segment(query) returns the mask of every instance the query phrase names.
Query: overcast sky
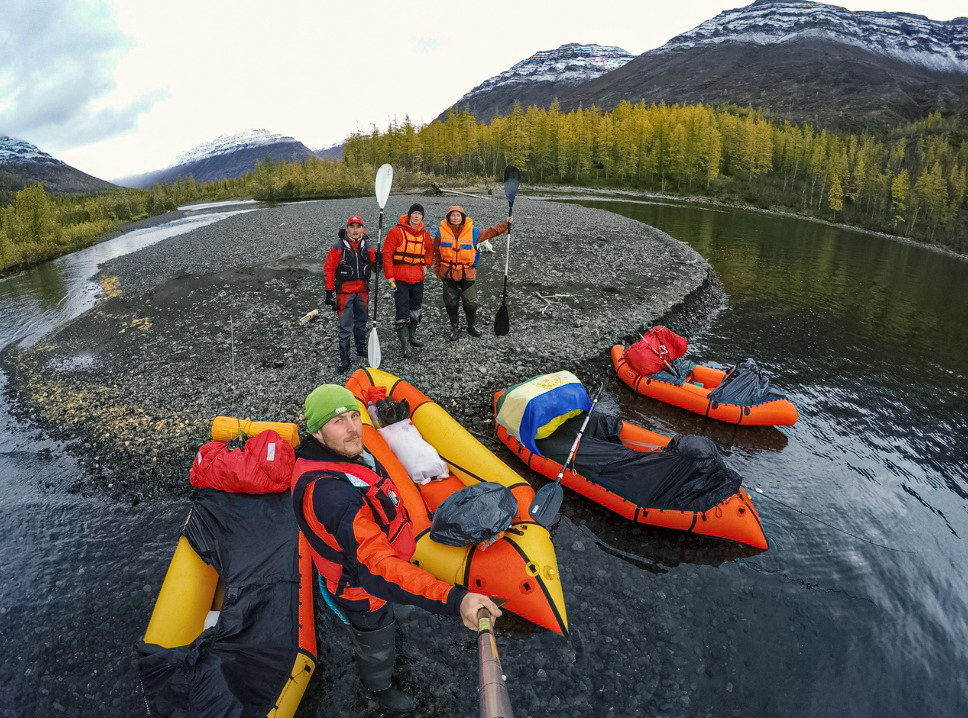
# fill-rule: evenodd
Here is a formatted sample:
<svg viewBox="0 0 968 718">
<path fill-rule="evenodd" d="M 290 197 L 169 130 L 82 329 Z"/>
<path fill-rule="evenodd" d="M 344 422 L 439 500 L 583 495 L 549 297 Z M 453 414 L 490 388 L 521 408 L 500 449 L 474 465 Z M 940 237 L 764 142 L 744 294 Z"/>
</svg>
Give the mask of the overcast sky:
<svg viewBox="0 0 968 718">
<path fill-rule="evenodd" d="M 470 4 L 424 0 L 395 1 L 279 0 L 0 0 L 0 132 L 21 139 L 89 174 L 108 180 L 167 167 L 182 153 L 221 135 L 257 128 L 295 137 L 313 150 L 338 143 L 356 130 L 385 129 L 393 118 L 427 124 L 475 86 L 537 52 L 575 42 L 618 46 L 636 55 L 655 48 L 725 10 L 750 4 L 741 0 L 530 2 L 526 0 L 491 0 Z M 845 0 L 835 4 L 849 9 L 916 13 L 941 21 L 968 14 L 967 0 Z"/>
</svg>

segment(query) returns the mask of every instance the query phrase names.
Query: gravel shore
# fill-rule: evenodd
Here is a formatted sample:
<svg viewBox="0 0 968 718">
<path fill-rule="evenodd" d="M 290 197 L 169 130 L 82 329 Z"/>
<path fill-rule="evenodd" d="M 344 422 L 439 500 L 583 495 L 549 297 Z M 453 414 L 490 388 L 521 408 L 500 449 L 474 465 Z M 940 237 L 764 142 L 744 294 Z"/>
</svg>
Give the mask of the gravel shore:
<svg viewBox="0 0 968 718">
<path fill-rule="evenodd" d="M 99 278 L 105 291 L 99 305 L 27 350 L 8 349 L 2 359 L 17 410 L 68 446 L 87 471 L 70 479 L 69 490 L 135 501 L 186 492 L 190 456 L 207 437 L 211 419 L 220 414 L 275 421 L 301 421 L 302 399 L 318 383 L 338 382 L 335 315 L 323 303 L 323 258 L 349 214 L 361 214 L 372 239 L 377 240 L 378 208 L 372 198 L 290 204 L 240 214 L 104 264 Z M 495 253 L 483 256 L 478 273 L 481 337 L 449 342 L 439 280 L 427 271 L 422 332 L 426 344 L 405 360 L 392 329 L 393 304 L 388 283 L 381 278 L 378 317 L 384 369 L 405 378 L 441 404 L 491 448 L 497 449 L 491 406 L 493 392 L 540 373 L 569 369 L 587 382 L 612 373 L 607 349 L 658 321 L 680 329 L 687 317 L 704 316 L 723 302 L 721 286 L 707 262 L 687 245 L 643 224 L 607 212 L 519 195 L 515 201 L 507 300 L 511 321 L 510 335 L 495 337 L 491 326 L 501 303 L 507 236 L 494 239 Z M 413 201 L 424 203 L 429 226 L 436 226 L 448 206 L 459 202 L 481 228 L 505 219 L 508 205 L 498 191 L 492 199 L 466 197 L 392 196 L 385 211 L 384 234 Z M 318 318 L 300 325 L 299 318 L 319 307 Z"/>
</svg>

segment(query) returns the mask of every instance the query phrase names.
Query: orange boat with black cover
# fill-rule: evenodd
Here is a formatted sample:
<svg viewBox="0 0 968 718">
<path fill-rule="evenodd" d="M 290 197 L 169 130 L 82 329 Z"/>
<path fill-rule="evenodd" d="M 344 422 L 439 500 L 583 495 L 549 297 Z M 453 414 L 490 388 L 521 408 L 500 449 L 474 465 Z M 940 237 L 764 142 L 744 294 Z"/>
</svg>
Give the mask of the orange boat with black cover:
<svg viewBox="0 0 968 718">
<path fill-rule="evenodd" d="M 563 473 L 563 485 L 628 519 L 640 523 L 726 539 L 763 549 L 769 546 L 758 515 L 749 496 L 739 485 L 742 477 L 726 467 L 711 441 L 705 437 L 680 435 L 670 438 L 633 424 L 593 412 L 576 454 L 573 466 Z M 495 423 L 499 439 L 533 470 L 551 479 L 558 476 L 585 412 L 574 413 L 543 438 L 530 441 L 536 451 L 531 450 L 503 424 L 511 425 L 502 413 L 502 400 L 507 392 L 501 391 L 494 396 Z M 705 452 L 701 461 L 693 458 Z"/>
<path fill-rule="evenodd" d="M 665 376 L 671 380 L 672 376 L 663 372 L 656 374 L 645 374 L 637 371 L 627 359 L 625 345 L 614 345 L 611 350 L 612 361 L 619 378 L 638 393 L 708 417 L 733 424 L 787 426 L 795 424 L 798 418 L 797 409 L 791 401 L 780 394 L 773 399 L 754 404 L 742 404 L 717 401 L 713 391 L 719 387 L 727 376 L 727 372 L 713 367 L 689 363 L 683 382 L 679 384 L 659 378 Z"/>
<path fill-rule="evenodd" d="M 552 631 L 567 635 L 568 624 L 557 560 L 549 532 L 530 517 L 529 510 L 534 494 L 532 487 L 468 432 L 441 407 L 409 383 L 387 372 L 372 367 L 356 370 L 345 385 L 360 402 L 365 447 L 390 473 L 411 518 L 417 545 L 412 561 L 439 579 L 478 592 L 507 599 L 503 608 Z M 445 499 L 456 491 L 484 481 L 494 482 L 506 486 L 517 500 L 517 512 L 510 527 L 499 539 L 487 546 L 456 547 L 435 542 L 430 537 L 431 515 Z M 406 400 L 410 408 L 409 418 L 424 440 L 434 448 L 446 464 L 450 476 L 416 485 L 368 416 L 367 405 L 383 394 L 399 402 Z"/>
</svg>

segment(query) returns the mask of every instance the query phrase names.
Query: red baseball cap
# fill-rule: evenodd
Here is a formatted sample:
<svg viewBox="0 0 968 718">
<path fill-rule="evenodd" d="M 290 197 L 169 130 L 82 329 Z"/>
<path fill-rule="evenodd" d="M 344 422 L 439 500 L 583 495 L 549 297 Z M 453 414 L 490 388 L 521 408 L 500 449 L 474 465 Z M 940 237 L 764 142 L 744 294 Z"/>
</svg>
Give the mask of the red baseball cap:
<svg viewBox="0 0 968 718">
<path fill-rule="evenodd" d="M 351 224 L 356 223 L 363 225 L 363 220 L 358 216 L 354 215 L 349 217 L 346 223 L 347 226 Z"/>
</svg>

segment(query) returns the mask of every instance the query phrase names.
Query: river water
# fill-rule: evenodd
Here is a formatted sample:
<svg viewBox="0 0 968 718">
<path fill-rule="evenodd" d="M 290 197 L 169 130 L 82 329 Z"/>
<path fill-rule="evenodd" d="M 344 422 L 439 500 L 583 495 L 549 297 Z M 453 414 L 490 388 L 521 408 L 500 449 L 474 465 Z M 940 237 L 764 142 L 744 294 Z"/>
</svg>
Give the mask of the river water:
<svg viewBox="0 0 968 718">
<path fill-rule="evenodd" d="M 728 452 L 747 484 L 765 492 L 755 498 L 770 540 L 769 551 L 726 568 L 726 572 L 761 571 L 753 591 L 769 591 L 771 601 L 751 601 L 748 654 L 743 656 L 742 715 L 968 716 L 968 446 L 968 294 L 968 261 L 914 245 L 812 222 L 758 213 L 696 208 L 685 203 L 582 202 L 643 221 L 687 242 L 711 262 L 724 284 L 729 304 L 700 336 L 690 337 L 690 357 L 729 363 L 751 356 L 770 371 L 772 384 L 786 391 L 800 410 L 798 424 L 780 429 L 728 428 L 623 390 L 619 395 L 623 415 L 664 432 L 706 433 Z M 725 580 L 730 589 L 747 582 L 738 576 Z"/>
<path fill-rule="evenodd" d="M 687 242 L 709 260 L 723 281 L 729 306 L 695 325 L 689 357 L 726 363 L 753 356 L 798 406 L 801 420 L 792 428 L 730 427 L 636 395 L 618 381 L 602 406 L 661 432 L 706 433 L 718 443 L 754 494 L 771 546 L 765 553 L 629 524 L 569 492 L 554 534 L 572 628 L 571 639 L 530 631 L 511 620 L 498 638 L 517 716 L 968 716 L 968 550 L 968 504 L 966 380 L 968 373 L 968 262 L 925 248 L 803 220 L 666 202 L 584 202 L 645 221 Z M 130 505 L 70 494 L 64 489 L 76 467 L 61 447 L 11 417 L 0 401 L 0 538 L 0 716 L 144 716 L 133 649 L 143 631 L 188 503 L 177 499 Z M 0 335 L 5 343 L 35 339 L 89 307 L 97 290 L 87 282 L 98 262 L 165 236 L 119 239 L 0 283 Z M 422 699 L 423 715 L 473 715 L 476 707 L 473 636 L 458 644 L 428 616 L 413 616 L 402 673 L 435 670 L 433 695 L 462 697 Z M 323 685 L 342 676 L 332 649 L 324 656 L 300 716 L 361 715 L 356 698 Z"/>
</svg>

